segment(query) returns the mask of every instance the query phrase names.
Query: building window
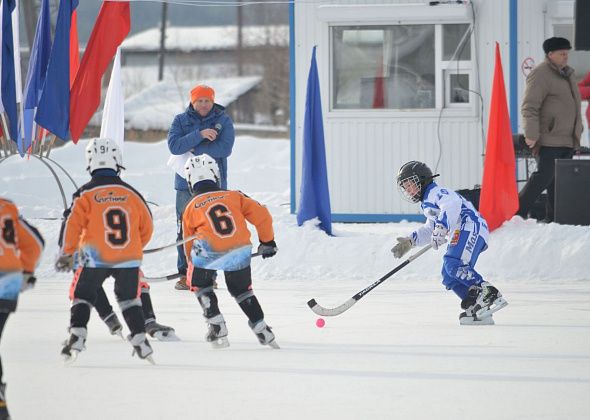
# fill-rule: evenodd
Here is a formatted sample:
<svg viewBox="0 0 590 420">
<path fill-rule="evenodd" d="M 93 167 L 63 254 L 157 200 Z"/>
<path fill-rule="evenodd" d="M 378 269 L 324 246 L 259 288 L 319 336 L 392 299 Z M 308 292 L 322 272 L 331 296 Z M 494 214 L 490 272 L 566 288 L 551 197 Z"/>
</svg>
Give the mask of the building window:
<svg viewBox="0 0 590 420">
<path fill-rule="evenodd" d="M 442 106 L 471 105 L 469 91 L 471 82 L 471 33 L 468 24 L 421 24 L 417 25 L 357 26 L 331 26 L 332 61 L 331 66 L 331 109 L 369 109 L 418 110 L 438 108 Z M 444 103 L 437 103 L 437 89 L 442 89 Z M 436 87 L 437 71 L 441 72 L 440 85 Z M 436 57 L 440 57 L 438 64 Z"/>
</svg>

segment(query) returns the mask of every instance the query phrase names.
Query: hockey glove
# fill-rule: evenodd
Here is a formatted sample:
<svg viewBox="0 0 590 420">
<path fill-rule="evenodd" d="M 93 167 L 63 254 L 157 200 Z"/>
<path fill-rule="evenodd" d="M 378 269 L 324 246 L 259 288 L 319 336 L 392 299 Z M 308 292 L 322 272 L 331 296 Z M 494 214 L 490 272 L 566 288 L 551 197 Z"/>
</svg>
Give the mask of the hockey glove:
<svg viewBox="0 0 590 420">
<path fill-rule="evenodd" d="M 29 272 L 23 272 L 23 281 L 21 289 L 21 291 L 23 291 L 34 288 L 36 282 L 36 278 L 33 273 Z"/>
<path fill-rule="evenodd" d="M 397 240 L 398 242 L 391 250 L 395 258 L 400 258 L 408 252 L 410 251 L 410 250 L 414 245 L 414 244 L 411 237 L 398 237 Z"/>
<path fill-rule="evenodd" d="M 444 225 L 440 224 L 436 224 L 432 234 L 431 241 L 432 248 L 436 250 L 441 246 L 447 242 L 446 237 L 448 233 L 448 229 Z"/>
<path fill-rule="evenodd" d="M 72 270 L 73 269 L 74 261 L 73 255 L 61 254 L 58 258 L 55 264 L 55 269 L 59 272 L 68 272 Z"/>
<path fill-rule="evenodd" d="M 277 253 L 278 249 L 276 244 L 274 240 L 272 240 L 267 242 L 263 242 L 261 241 L 257 251 L 262 257 L 264 259 L 272 257 Z"/>
</svg>

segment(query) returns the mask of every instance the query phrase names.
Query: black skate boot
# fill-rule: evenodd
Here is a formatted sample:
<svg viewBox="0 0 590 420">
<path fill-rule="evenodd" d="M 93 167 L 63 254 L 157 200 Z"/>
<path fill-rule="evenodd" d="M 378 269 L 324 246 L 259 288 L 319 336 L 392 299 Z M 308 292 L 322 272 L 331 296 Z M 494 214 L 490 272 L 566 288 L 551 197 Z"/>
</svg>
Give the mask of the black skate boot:
<svg viewBox="0 0 590 420">
<path fill-rule="evenodd" d="M 104 318 L 103 317 L 103 321 L 107 326 L 111 335 L 117 335 L 123 339 L 122 329 L 123 329 L 122 325 L 119 320 L 117 316 L 114 312 L 112 312 Z"/>
<path fill-rule="evenodd" d="M 70 335 L 69 339 L 64 342 L 64 346 L 62 349 L 61 354 L 64 358 L 64 362 L 67 364 L 71 364 L 77 359 L 78 355 L 81 351 L 85 350 L 85 343 L 87 335 L 87 329 L 83 327 L 70 327 L 69 329 Z"/>
<path fill-rule="evenodd" d="M 484 318 L 491 315 L 496 312 L 505 307 L 508 303 L 502 296 L 498 289 L 487 282 L 481 282 L 481 292 L 478 296 L 476 302 L 476 316 L 479 318 Z"/>
<path fill-rule="evenodd" d="M 461 306 L 465 311 L 459 314 L 460 325 L 494 325 L 494 321 L 491 315 L 481 318 L 476 316 L 476 312 L 480 307 L 476 305 L 477 299 L 482 290 L 480 286 L 473 285 L 469 288 L 468 292 L 468 296 L 461 301 Z"/>
<path fill-rule="evenodd" d="M 280 348 L 278 344 L 275 339 L 275 336 L 270 327 L 266 324 L 264 320 L 262 320 L 253 325 L 249 320 L 248 324 L 253 331 L 258 339 L 261 345 L 267 345 L 275 349 L 279 349 Z"/>
<path fill-rule="evenodd" d="M 210 342 L 214 348 L 224 348 L 229 346 L 229 342 L 227 338 L 228 332 L 223 316 L 219 314 L 211 318 L 205 318 L 208 325 L 208 331 L 205 337 L 207 342 Z"/>
<path fill-rule="evenodd" d="M 5 398 L 6 392 L 6 384 L 4 383 L 0 383 L 0 420 L 10 420 L 11 418 L 9 414 L 6 402 L 6 396 Z"/>
<path fill-rule="evenodd" d="M 150 320 L 146 320 L 145 327 L 146 333 L 160 341 L 180 341 L 179 337 L 175 333 L 174 328 L 157 323 L 154 319 Z"/>
<path fill-rule="evenodd" d="M 153 350 L 146 337 L 146 333 L 139 333 L 132 336 L 130 334 L 127 338 L 133 347 L 132 356 L 137 354 L 140 359 L 146 360 L 152 364 L 156 364 L 152 358 Z"/>
</svg>

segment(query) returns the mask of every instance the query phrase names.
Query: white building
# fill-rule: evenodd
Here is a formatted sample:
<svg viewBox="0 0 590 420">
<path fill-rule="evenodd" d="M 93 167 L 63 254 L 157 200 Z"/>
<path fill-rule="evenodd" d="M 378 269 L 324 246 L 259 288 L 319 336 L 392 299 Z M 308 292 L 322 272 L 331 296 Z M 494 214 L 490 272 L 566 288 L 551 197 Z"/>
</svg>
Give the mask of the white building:
<svg viewBox="0 0 590 420">
<path fill-rule="evenodd" d="M 573 43 L 574 1 L 540 0 L 485 0 L 439 2 L 379 0 L 296 1 L 291 10 L 291 58 L 293 67 L 291 104 L 292 178 L 292 211 L 296 211 L 300 188 L 305 94 L 312 49 L 316 45 L 322 100 L 332 220 L 357 222 L 376 221 L 421 220 L 418 207 L 402 200 L 395 183 L 397 169 L 408 160 L 422 160 L 440 175 L 440 183 L 455 189 L 470 188 L 481 183 L 491 88 L 494 66 L 495 41 L 500 46 L 513 132 L 519 132 L 520 108 L 526 76 L 530 68 L 544 59 L 541 43 L 550 36 L 565 36 Z M 590 70 L 590 53 L 571 51 L 570 62 L 580 78 Z"/>
</svg>

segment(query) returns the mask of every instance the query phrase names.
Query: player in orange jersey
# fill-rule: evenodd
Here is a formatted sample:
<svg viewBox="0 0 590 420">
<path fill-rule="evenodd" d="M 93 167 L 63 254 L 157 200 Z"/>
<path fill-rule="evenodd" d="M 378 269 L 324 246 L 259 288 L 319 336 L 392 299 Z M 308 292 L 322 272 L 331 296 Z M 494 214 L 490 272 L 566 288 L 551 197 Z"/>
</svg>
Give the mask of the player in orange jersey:
<svg viewBox="0 0 590 420">
<path fill-rule="evenodd" d="M 44 245 L 44 241 L 41 235 L 36 229 L 21 218 L 15 205 L 6 199 L 0 198 L 0 227 L 1 231 L 0 242 L 0 338 L 10 312 L 15 312 L 20 291 L 34 287 L 36 280 L 33 272 L 39 261 Z M 0 419 L 10 419 L 6 404 L 5 393 L 6 384 L 2 382 L 3 373 L 1 359 L 0 362 Z"/>
<path fill-rule="evenodd" d="M 87 170 L 93 178 L 74 193 L 72 205 L 65 212 L 59 240 L 61 254 L 55 264 L 57 271 L 71 271 L 76 259 L 77 274 L 74 278 L 69 337 L 62 350 L 65 361 L 73 361 L 85 347 L 90 312 L 96 301 L 99 289 L 107 277 L 112 276 L 115 280 L 115 293 L 124 318 L 131 333 L 128 338 L 138 356 L 151 362 L 152 349 L 146 337 L 139 287 L 139 269 L 143 255 L 143 249 L 150 239 L 153 231 L 152 215 L 144 199 L 138 192 L 119 177 L 122 166 L 122 156 L 119 148 L 111 139 L 97 138 L 90 141 L 86 149 Z"/>
<path fill-rule="evenodd" d="M 228 290 L 235 299 L 249 320 L 249 324 L 261 344 L 278 348 L 274 335 L 269 326 L 265 323 L 262 309 L 252 289 L 251 270 L 250 263 L 252 246 L 247 221 L 255 226 L 260 242 L 258 251 L 264 259 L 274 256 L 277 251 L 272 224 L 272 218 L 267 208 L 239 191 L 230 191 L 219 188 L 219 169 L 214 159 L 204 154 L 186 160 L 185 172 L 190 191 L 193 197 L 184 210 L 182 225 L 184 239 L 195 238 L 186 242 L 184 248 L 189 266 L 187 273 L 187 281 L 198 299 L 208 326 L 206 340 L 216 347 L 225 347 L 229 345 L 225 320 L 219 309 L 213 286 L 216 270 L 223 270 Z"/>
</svg>

